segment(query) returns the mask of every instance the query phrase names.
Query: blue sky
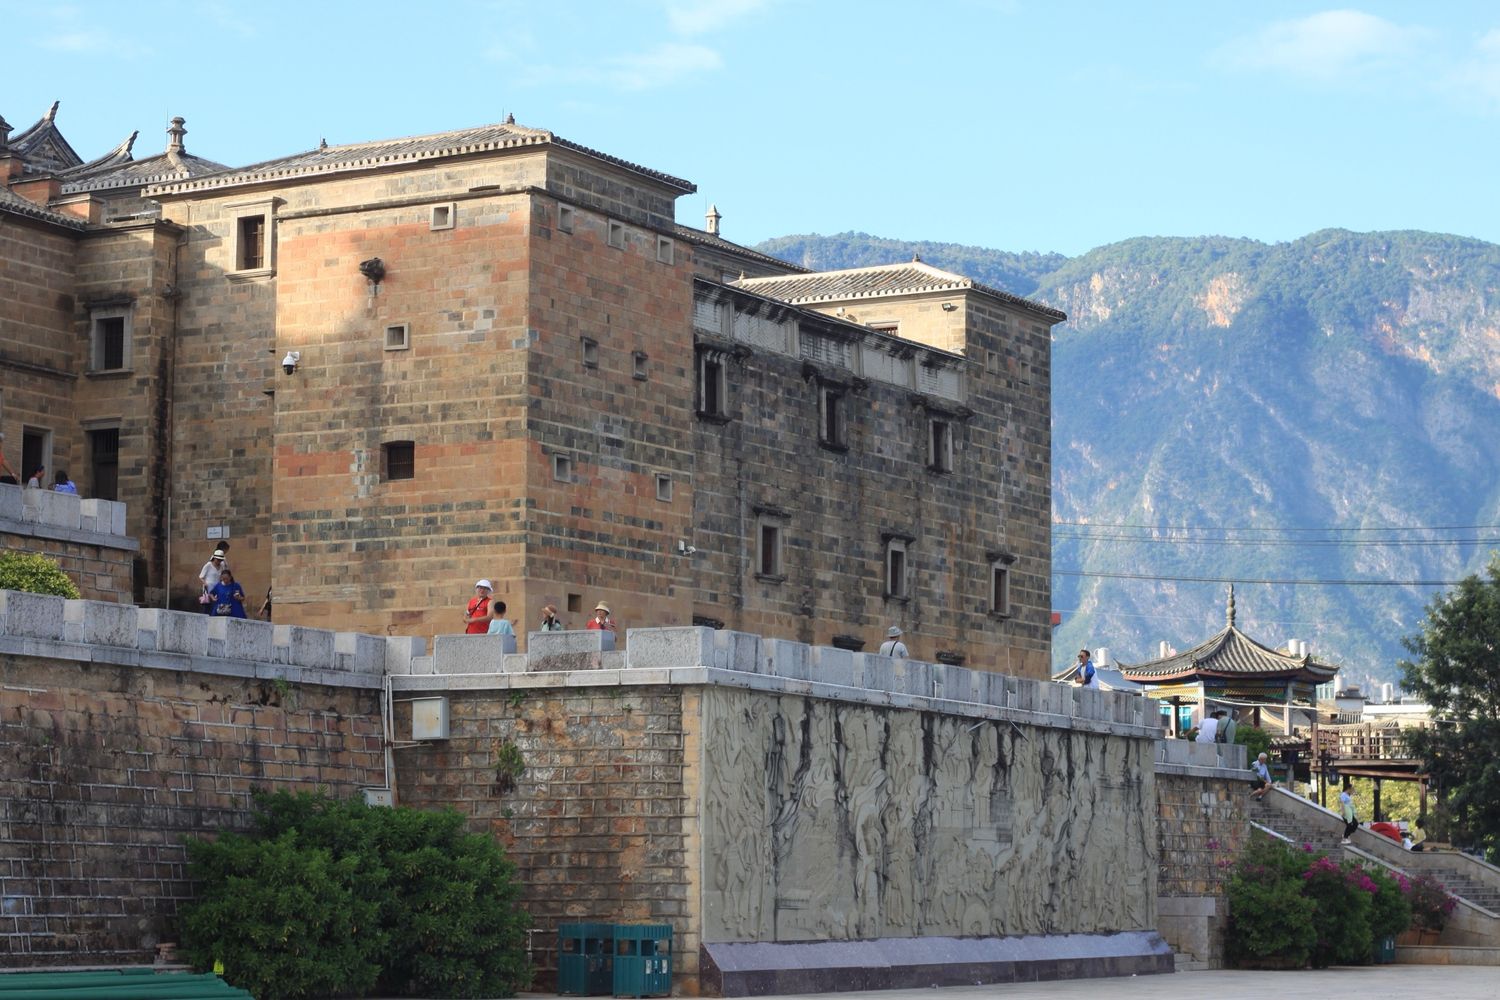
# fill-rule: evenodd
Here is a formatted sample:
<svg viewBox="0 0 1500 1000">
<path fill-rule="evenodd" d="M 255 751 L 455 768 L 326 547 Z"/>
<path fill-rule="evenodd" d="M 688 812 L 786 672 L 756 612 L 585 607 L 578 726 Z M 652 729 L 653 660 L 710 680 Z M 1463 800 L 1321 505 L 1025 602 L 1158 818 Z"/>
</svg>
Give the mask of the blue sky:
<svg viewBox="0 0 1500 1000">
<path fill-rule="evenodd" d="M 1132 236 L 1219 234 L 1285 241 L 1324 227 L 1439 230 L 1500 242 L 1500 4 L 1446 0 L 1443 4 L 1366 3 L 1346 8 L 1304 2 L 1070 2 L 1066 0 L 931 0 L 927 3 L 826 0 L 519 0 L 156 2 L 0 3 L 6 39 L 0 113 L 19 130 L 60 99 L 63 132 L 86 159 L 140 128 L 139 154 L 159 151 L 170 115 L 187 117 L 189 150 L 236 166 L 313 147 L 323 137 L 336 144 L 516 120 L 696 182 L 700 193 L 678 201 L 679 220 L 699 226 L 709 201 L 724 213 L 724 235 L 744 243 L 795 233 L 843 231 L 1072 254 Z"/>
</svg>

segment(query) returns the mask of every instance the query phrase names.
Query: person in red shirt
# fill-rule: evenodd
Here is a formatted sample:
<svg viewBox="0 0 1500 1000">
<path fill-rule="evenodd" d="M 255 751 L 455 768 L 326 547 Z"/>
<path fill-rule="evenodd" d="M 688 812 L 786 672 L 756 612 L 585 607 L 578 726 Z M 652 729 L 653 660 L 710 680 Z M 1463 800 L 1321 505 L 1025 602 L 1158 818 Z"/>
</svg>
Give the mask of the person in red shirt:
<svg viewBox="0 0 1500 1000">
<path fill-rule="evenodd" d="M 485 634 L 489 626 L 489 607 L 492 590 L 491 582 L 487 579 L 479 579 L 475 585 L 475 597 L 468 602 L 464 616 L 466 634 Z"/>
<path fill-rule="evenodd" d="M 609 607 L 601 601 L 596 607 L 594 617 L 589 620 L 586 627 L 589 630 L 600 630 L 613 632 L 617 631 L 616 624 L 610 616 Z"/>
</svg>

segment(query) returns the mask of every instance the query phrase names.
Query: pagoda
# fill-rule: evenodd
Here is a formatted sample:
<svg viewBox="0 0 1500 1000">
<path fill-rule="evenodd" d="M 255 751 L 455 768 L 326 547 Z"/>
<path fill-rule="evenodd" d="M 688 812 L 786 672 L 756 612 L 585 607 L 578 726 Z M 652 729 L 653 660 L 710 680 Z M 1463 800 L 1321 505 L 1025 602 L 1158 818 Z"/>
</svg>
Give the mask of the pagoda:
<svg viewBox="0 0 1500 1000">
<path fill-rule="evenodd" d="M 1142 685 L 1144 695 L 1171 705 L 1172 730 L 1180 730 L 1183 706 L 1195 706 L 1194 715 L 1200 722 L 1210 702 L 1230 708 L 1253 708 L 1255 725 L 1259 725 L 1260 707 L 1285 708 L 1284 730 L 1291 732 L 1293 708 L 1315 706 L 1315 687 L 1330 681 L 1339 668 L 1316 660 L 1312 656 L 1284 653 L 1257 642 L 1236 627 L 1234 589 L 1229 586 L 1225 628 L 1191 649 L 1137 665 L 1118 664 L 1124 679 Z"/>
</svg>

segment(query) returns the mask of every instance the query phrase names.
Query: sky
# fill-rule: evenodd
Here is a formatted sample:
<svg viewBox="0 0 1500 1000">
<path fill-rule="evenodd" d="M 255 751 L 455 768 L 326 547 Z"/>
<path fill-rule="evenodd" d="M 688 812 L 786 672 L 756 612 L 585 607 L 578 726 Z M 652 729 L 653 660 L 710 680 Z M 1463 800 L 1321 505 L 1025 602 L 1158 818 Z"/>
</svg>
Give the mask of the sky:
<svg viewBox="0 0 1500 1000">
<path fill-rule="evenodd" d="M 85 160 L 102 154 L 139 128 L 138 155 L 160 152 L 170 116 L 186 117 L 190 152 L 238 166 L 329 144 L 398 137 L 502 121 L 505 117 L 696 183 L 698 192 L 678 200 L 678 221 L 700 227 L 708 204 L 718 204 L 726 237 L 748 245 L 779 235 L 846 232 L 1072 255 L 1129 237 L 1223 235 L 1283 242 L 1329 226 L 1356 230 L 1423 229 L 1500 242 L 1500 5 L 1488 2 L 1322 4 L 1297 2 L 1010 0 L 608 0 L 490 0 L 238 2 L 0 0 L 4 45 L 0 114 L 19 132 L 60 100 L 59 127 Z"/>
</svg>

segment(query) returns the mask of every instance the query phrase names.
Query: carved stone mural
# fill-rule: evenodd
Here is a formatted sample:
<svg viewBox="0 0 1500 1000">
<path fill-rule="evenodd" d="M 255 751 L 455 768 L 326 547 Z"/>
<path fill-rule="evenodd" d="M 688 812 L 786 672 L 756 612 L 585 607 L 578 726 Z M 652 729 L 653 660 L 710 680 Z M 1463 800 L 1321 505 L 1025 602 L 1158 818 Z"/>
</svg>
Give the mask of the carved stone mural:
<svg viewBox="0 0 1500 1000">
<path fill-rule="evenodd" d="M 704 690 L 703 835 L 703 940 L 732 942 L 1111 932 L 1153 927 L 1157 846 L 1151 740 L 804 697 L 715 687 Z"/>
</svg>

